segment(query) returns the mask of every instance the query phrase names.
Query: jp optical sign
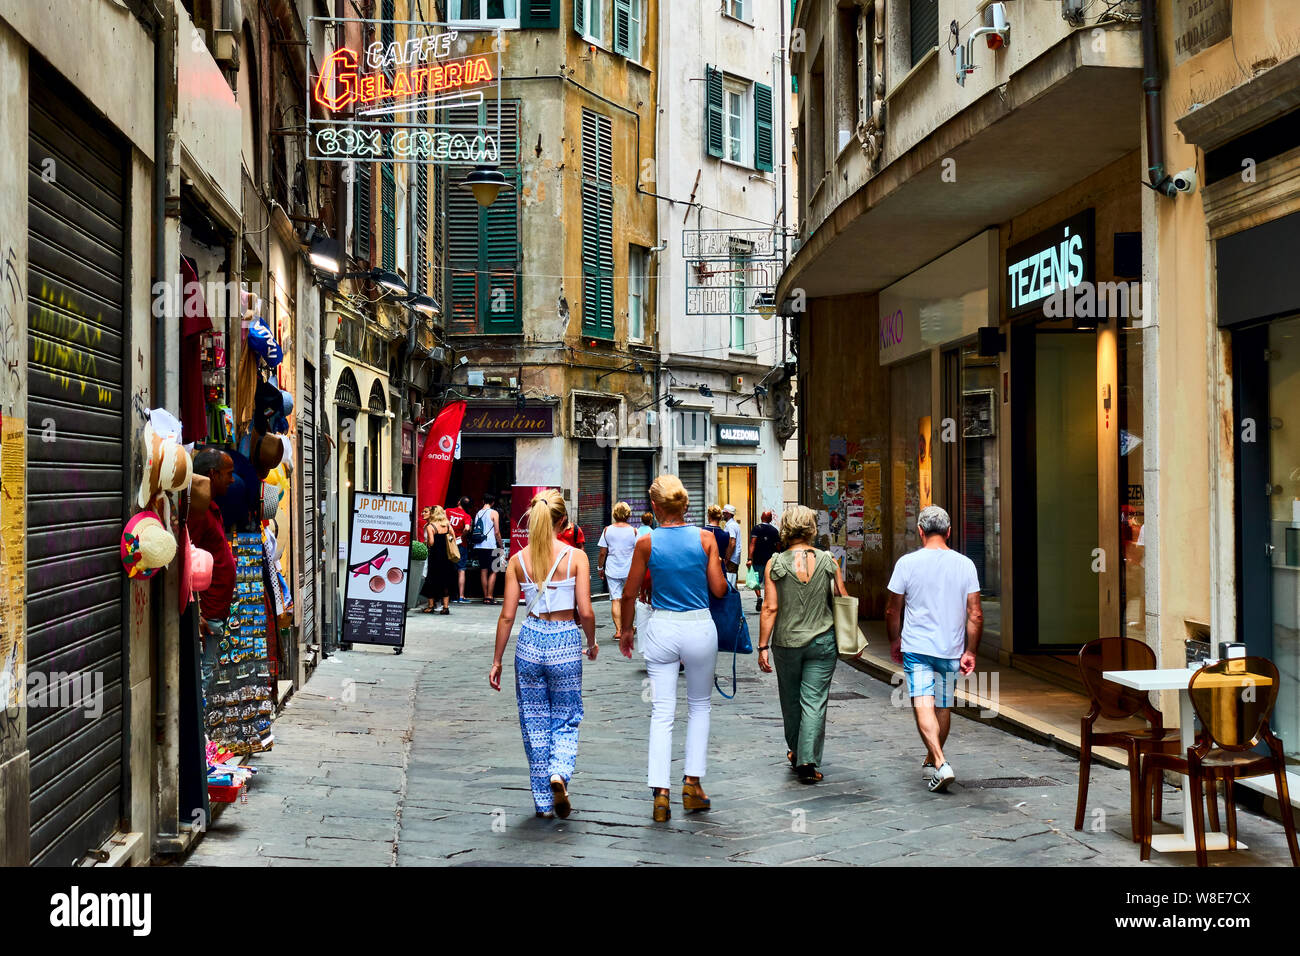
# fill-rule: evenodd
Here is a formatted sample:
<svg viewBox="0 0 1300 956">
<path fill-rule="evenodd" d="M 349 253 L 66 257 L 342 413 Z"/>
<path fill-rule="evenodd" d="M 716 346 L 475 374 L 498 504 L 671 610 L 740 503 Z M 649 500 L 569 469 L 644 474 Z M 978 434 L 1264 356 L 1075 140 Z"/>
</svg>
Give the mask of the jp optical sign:
<svg viewBox="0 0 1300 956">
<path fill-rule="evenodd" d="M 414 162 L 426 165 L 499 164 L 501 136 L 499 124 L 486 128 L 477 121 L 486 98 L 493 95 L 499 103 L 501 66 L 500 45 L 488 34 L 451 29 L 440 23 L 312 17 L 310 22 L 335 38 L 318 70 L 307 75 L 308 159 L 353 162 Z"/>
<path fill-rule="evenodd" d="M 1006 298 L 1009 318 L 1032 314 L 1042 316 L 1045 299 L 1093 280 L 1095 271 L 1094 250 L 1094 210 L 1090 208 L 1008 249 L 1006 260 Z"/>
<path fill-rule="evenodd" d="M 415 530 L 415 499 L 411 496 L 353 491 L 351 498 L 350 536 L 346 562 L 347 574 L 343 615 L 343 643 L 361 643 L 399 647 L 404 645 L 410 550 Z"/>
</svg>

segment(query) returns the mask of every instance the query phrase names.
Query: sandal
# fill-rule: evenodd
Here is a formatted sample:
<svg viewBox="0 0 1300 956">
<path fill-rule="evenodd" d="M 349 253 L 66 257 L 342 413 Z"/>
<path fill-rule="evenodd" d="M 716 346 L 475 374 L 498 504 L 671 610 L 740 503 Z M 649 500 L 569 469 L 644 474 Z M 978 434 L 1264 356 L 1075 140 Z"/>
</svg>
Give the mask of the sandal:
<svg viewBox="0 0 1300 956">
<path fill-rule="evenodd" d="M 796 771 L 795 760 L 795 755 L 793 751 L 787 751 L 787 759 L 790 765 L 791 771 Z"/>
<path fill-rule="evenodd" d="M 427 614 L 431 614 L 435 613 L 435 609 L 431 608 L 423 608 L 419 613 Z"/>
<path fill-rule="evenodd" d="M 814 784 L 824 780 L 823 774 L 815 769 L 810 763 L 796 768 L 799 778 L 800 783 L 805 784 Z"/>
</svg>

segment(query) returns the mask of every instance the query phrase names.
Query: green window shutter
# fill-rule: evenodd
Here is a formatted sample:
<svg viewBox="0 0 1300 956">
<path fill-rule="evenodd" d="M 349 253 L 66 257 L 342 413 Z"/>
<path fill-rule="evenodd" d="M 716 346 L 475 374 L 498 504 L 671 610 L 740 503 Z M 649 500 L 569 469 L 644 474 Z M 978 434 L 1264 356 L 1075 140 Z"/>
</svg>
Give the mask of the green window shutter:
<svg viewBox="0 0 1300 956">
<path fill-rule="evenodd" d="M 754 90 L 755 110 L 755 168 L 762 171 L 773 171 L 773 96 L 771 88 L 762 84 L 755 84 Z"/>
<path fill-rule="evenodd" d="M 479 241 L 479 206 L 471 193 L 466 189 L 448 188 L 446 195 L 446 227 L 447 259 L 450 303 L 446 310 L 449 331 L 465 333 L 478 331 L 478 263 Z M 462 180 L 473 168 L 463 167 L 450 170 L 448 178 L 452 181 Z"/>
<path fill-rule="evenodd" d="M 367 162 L 355 162 L 354 167 L 354 205 L 353 252 L 354 258 L 369 261 L 371 257 L 371 179 L 372 165 Z"/>
<path fill-rule="evenodd" d="M 574 11 L 573 16 L 574 30 L 581 35 L 585 35 L 587 31 L 585 19 L 585 4 L 586 0 L 573 0 L 574 4 Z"/>
<path fill-rule="evenodd" d="M 560 17 L 560 0 L 520 0 L 521 5 L 520 16 L 520 22 L 521 28 L 558 28 Z"/>
<path fill-rule="evenodd" d="M 583 110 L 582 141 L 582 249 L 583 269 L 582 334 L 607 339 L 614 339 L 614 293 L 612 139 L 612 122 L 609 117 L 590 110 Z"/>
<path fill-rule="evenodd" d="M 396 203 L 395 186 L 395 173 L 392 163 L 386 162 L 381 164 L 382 183 L 381 188 L 381 241 L 382 245 L 381 268 L 396 272 L 396 231 L 395 208 Z"/>
<path fill-rule="evenodd" d="M 519 277 L 521 254 L 519 232 L 519 191 L 517 174 L 507 173 L 514 187 L 502 192 L 494 203 L 482 211 L 482 247 L 480 282 L 487 298 L 481 315 L 483 331 L 487 333 L 509 333 L 521 331 L 521 302 Z"/>
<path fill-rule="evenodd" d="M 708 156 L 722 158 L 724 151 L 724 93 L 722 72 L 711 67 L 706 67 L 706 140 Z"/>
<path fill-rule="evenodd" d="M 631 5 L 630 0 L 614 0 L 614 49 L 617 54 L 627 57 L 633 56 L 631 33 Z"/>
</svg>

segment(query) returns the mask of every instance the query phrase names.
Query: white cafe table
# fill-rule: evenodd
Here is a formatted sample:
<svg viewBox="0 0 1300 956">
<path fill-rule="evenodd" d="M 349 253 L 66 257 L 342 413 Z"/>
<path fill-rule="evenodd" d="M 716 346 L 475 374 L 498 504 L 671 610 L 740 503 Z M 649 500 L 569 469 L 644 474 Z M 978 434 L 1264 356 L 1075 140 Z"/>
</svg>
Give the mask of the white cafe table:
<svg viewBox="0 0 1300 956">
<path fill-rule="evenodd" d="M 1195 714 L 1188 689 L 1189 680 L 1196 671 L 1186 668 L 1174 669 L 1104 671 L 1102 675 L 1105 679 L 1129 688 L 1145 691 L 1179 690 L 1180 723 L 1179 727 L 1182 755 L 1195 744 Z M 1182 788 L 1183 800 L 1183 832 L 1177 833 L 1153 834 L 1151 844 L 1153 849 L 1160 852 L 1195 852 L 1195 843 L 1192 810 L 1191 787 L 1185 783 Z M 1244 674 L 1239 677 L 1228 675 L 1213 675 L 1213 683 L 1237 685 L 1272 683 L 1269 678 L 1254 674 Z M 1207 831 L 1205 835 L 1207 850 L 1226 850 L 1228 846 L 1227 834 Z M 1238 838 L 1236 845 L 1237 849 L 1246 849 L 1246 845 Z"/>
</svg>

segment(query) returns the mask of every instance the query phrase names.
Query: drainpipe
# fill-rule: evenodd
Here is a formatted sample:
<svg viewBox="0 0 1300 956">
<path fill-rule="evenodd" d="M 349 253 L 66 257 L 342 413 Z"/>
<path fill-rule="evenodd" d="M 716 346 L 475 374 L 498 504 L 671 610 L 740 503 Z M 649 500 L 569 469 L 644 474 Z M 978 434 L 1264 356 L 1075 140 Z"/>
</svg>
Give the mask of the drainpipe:
<svg viewBox="0 0 1300 956">
<path fill-rule="evenodd" d="M 1141 13 L 1141 34 L 1143 61 L 1143 88 L 1145 100 L 1146 139 L 1149 185 L 1156 191 L 1168 197 L 1175 197 L 1177 193 L 1171 177 L 1167 174 L 1164 159 L 1164 131 L 1161 104 L 1162 85 L 1157 42 L 1156 0 L 1142 0 Z"/>
</svg>

